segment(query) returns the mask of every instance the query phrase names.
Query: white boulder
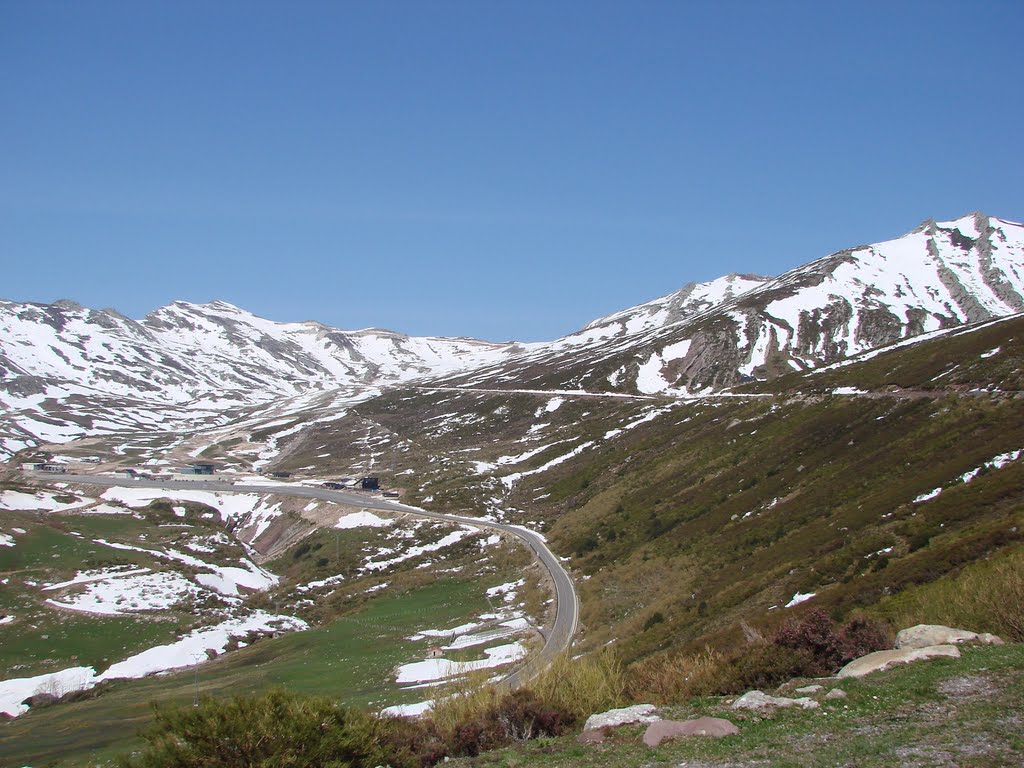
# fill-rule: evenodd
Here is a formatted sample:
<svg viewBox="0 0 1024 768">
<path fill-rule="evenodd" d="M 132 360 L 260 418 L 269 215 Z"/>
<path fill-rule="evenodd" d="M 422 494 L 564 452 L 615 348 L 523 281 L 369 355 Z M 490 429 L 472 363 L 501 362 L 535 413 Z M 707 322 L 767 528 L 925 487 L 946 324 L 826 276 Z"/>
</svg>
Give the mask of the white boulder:
<svg viewBox="0 0 1024 768">
<path fill-rule="evenodd" d="M 656 714 L 656 706 L 648 704 L 641 704 L 623 708 L 610 710 L 606 712 L 592 715 L 588 718 L 584 727 L 584 732 L 605 728 L 637 723 L 651 723 L 659 719 Z"/>
<path fill-rule="evenodd" d="M 938 657 L 945 657 L 960 658 L 959 650 L 954 646 L 946 644 L 926 647 L 883 651 L 875 652 L 851 661 L 838 672 L 837 678 L 861 677 L 873 672 L 880 671 L 897 664 L 908 663 Z"/>
<path fill-rule="evenodd" d="M 986 633 L 978 633 L 941 625 L 920 624 L 900 631 L 897 635 L 894 648 L 899 649 L 908 649 L 923 648 L 940 645 L 953 645 L 968 642 L 974 642 L 993 645 L 1003 645 L 1003 640 L 994 635 Z"/>
</svg>

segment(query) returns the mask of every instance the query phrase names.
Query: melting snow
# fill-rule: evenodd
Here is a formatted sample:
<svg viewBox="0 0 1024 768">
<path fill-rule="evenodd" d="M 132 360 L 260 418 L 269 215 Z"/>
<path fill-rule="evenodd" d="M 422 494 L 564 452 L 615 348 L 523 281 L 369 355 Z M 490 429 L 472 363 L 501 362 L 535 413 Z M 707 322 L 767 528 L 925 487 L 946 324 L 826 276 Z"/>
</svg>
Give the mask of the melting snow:
<svg viewBox="0 0 1024 768">
<path fill-rule="evenodd" d="M 526 655 L 526 649 L 519 641 L 490 648 L 484 651 L 486 658 L 472 661 L 459 662 L 440 658 L 421 661 L 399 666 L 396 670 L 396 682 L 401 684 L 440 680 L 482 669 L 497 667 L 517 661 Z"/>
<path fill-rule="evenodd" d="M 467 536 L 478 532 L 475 527 L 466 526 L 451 533 L 434 543 L 411 547 L 403 553 L 392 558 L 378 561 L 369 560 L 363 565 L 363 570 L 372 571 L 386 569 L 396 564 L 413 558 L 425 553 L 439 550 L 454 545 Z M 377 555 L 392 554 L 392 550 L 383 549 L 378 551 Z"/>
<path fill-rule="evenodd" d="M 197 630 L 173 643 L 148 649 L 108 668 L 104 673 L 97 675 L 93 667 L 77 667 L 39 676 L 0 681 L 0 710 L 16 717 L 29 709 L 19 702 L 36 693 L 45 692 L 59 696 L 72 691 L 88 689 L 105 680 L 143 677 L 148 675 L 192 666 L 208 659 L 210 654 L 222 654 L 232 638 L 241 638 L 250 633 L 265 633 L 307 630 L 309 625 L 298 618 L 258 611 L 248 616 L 232 618 L 215 626 Z"/>
<path fill-rule="evenodd" d="M 181 574 L 170 572 L 144 573 L 133 572 L 116 575 L 102 581 L 89 582 L 84 591 L 61 601 L 48 598 L 47 603 L 64 609 L 102 615 L 122 615 L 136 612 L 162 610 L 175 606 L 187 597 L 199 594 L 201 590 Z"/>
<path fill-rule="evenodd" d="M 34 511 L 62 512 L 80 508 L 95 502 L 90 498 L 83 498 L 71 503 L 63 503 L 56 500 L 53 495 L 42 492 L 38 492 L 34 494 L 29 494 L 17 491 L 5 490 L 0 493 L 0 509 Z"/>
<path fill-rule="evenodd" d="M 417 703 L 396 705 L 387 707 L 381 710 L 381 714 L 385 716 L 398 717 L 416 717 L 428 711 L 432 708 L 434 702 L 431 699 Z"/>
<path fill-rule="evenodd" d="M 342 516 L 333 527 L 341 529 L 350 529 L 360 527 L 387 527 L 393 525 L 395 521 L 391 519 L 380 517 L 368 511 L 362 511 Z"/>
<path fill-rule="evenodd" d="M 796 593 L 788 603 L 783 607 L 787 608 L 792 607 L 808 600 L 816 596 L 816 593 Z"/>
</svg>

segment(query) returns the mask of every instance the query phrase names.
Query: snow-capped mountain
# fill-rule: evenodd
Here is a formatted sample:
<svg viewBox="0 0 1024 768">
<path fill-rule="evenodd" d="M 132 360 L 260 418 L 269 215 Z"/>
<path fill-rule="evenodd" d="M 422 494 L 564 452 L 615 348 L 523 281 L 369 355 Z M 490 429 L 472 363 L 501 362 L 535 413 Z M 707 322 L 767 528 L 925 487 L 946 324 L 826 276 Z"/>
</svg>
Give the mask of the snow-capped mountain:
<svg viewBox="0 0 1024 768">
<path fill-rule="evenodd" d="M 7 453 L 36 442 L 63 441 L 79 436 L 140 429 L 197 427 L 230 421 L 244 409 L 277 408 L 290 397 L 300 403 L 319 397 L 320 408 L 328 411 L 337 392 L 352 400 L 371 396 L 381 388 L 424 376 L 458 386 L 551 388 L 650 393 L 700 393 L 796 369 L 806 369 L 930 331 L 1024 311 L 1024 226 L 976 213 L 949 222 L 928 221 L 899 239 L 840 251 L 774 278 L 732 274 L 706 283 L 687 285 L 678 292 L 593 321 L 578 332 L 545 344 L 496 344 L 474 340 L 413 337 L 382 330 L 342 331 L 314 322 L 276 324 L 221 301 L 201 306 L 178 301 L 136 322 L 112 310 L 91 310 L 68 301 L 49 305 L 0 302 L 0 443 Z"/>
<path fill-rule="evenodd" d="M 203 305 L 176 302 L 153 312 L 137 323 L 112 310 L 92 310 L 64 301 L 51 305 L 0 303 L 0 369 L 5 381 L 17 376 L 69 381 L 107 393 L 177 403 L 211 400 L 237 404 L 259 402 L 316 388 L 384 383 L 505 357 L 517 347 L 463 339 L 416 338 L 378 329 L 343 332 L 315 322 L 277 324 L 221 301 Z"/>
<path fill-rule="evenodd" d="M 328 390 L 373 391 L 377 387 L 430 373 L 453 371 L 518 353 L 519 346 L 462 339 L 411 337 L 384 330 L 340 331 L 315 322 L 276 324 L 221 301 L 202 306 L 178 301 L 136 322 L 113 310 L 92 310 L 68 301 L 45 305 L 0 301 L 0 398 L 5 410 L 0 425 L 0 441 L 5 440 L 9 451 L 36 439 L 60 442 L 79 435 L 188 422 L 201 423 L 229 410 Z"/>
<path fill-rule="evenodd" d="M 827 256 L 772 279 L 733 275 L 708 283 L 688 286 L 678 293 L 595 321 L 582 331 L 510 361 L 466 374 L 460 381 L 478 386 L 512 379 L 516 368 L 523 372 L 522 386 L 657 393 L 698 393 L 722 389 L 750 379 L 769 378 L 789 370 L 804 370 L 940 328 L 948 328 L 1024 311 L 1024 226 L 976 213 L 948 222 L 927 221 L 899 239 L 849 249 Z"/>
</svg>

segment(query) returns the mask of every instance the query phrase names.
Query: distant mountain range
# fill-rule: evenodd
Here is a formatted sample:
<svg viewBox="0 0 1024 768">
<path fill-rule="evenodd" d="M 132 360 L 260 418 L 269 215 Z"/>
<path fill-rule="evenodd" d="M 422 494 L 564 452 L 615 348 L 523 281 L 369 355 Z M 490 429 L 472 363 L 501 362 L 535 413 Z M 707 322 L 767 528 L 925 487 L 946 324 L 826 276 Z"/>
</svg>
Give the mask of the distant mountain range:
<svg viewBox="0 0 1024 768">
<path fill-rule="evenodd" d="M 551 342 L 498 344 L 470 339 L 412 337 L 384 330 L 341 331 L 315 322 L 277 324 L 220 301 L 203 305 L 175 302 L 135 321 L 113 310 L 92 310 L 66 300 L 49 305 L 0 301 L 0 451 L 8 454 L 36 443 L 59 442 L 87 435 L 222 422 L 285 399 L 329 394 L 359 400 L 400 382 L 428 378 L 454 386 L 558 389 L 691 396 L 718 391 L 752 379 L 769 379 L 792 369 L 809 369 L 933 330 L 973 323 L 1024 311 L 1024 229 L 1022 225 L 975 213 L 950 222 L 927 221 L 899 239 L 843 250 L 773 278 L 733 274 L 706 283 L 690 284 L 668 296 L 595 320 L 577 332 Z"/>
</svg>

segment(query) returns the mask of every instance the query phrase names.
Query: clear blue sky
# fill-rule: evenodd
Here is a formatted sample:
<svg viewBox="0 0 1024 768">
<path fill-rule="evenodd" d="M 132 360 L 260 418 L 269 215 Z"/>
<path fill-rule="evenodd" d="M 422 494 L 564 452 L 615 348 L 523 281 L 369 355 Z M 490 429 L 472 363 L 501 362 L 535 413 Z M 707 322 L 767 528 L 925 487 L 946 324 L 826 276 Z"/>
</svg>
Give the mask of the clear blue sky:
<svg viewBox="0 0 1024 768">
<path fill-rule="evenodd" d="M 261 2 L 0 0 L 0 251 L 5 266 L 0 298 L 48 302 L 64 297 L 138 317 L 174 299 L 223 299 L 275 320 L 315 319 L 346 329 L 380 325 L 409 333 L 531 340 L 555 338 L 594 318 L 731 271 L 775 274 L 838 249 L 900 235 L 927 217 L 951 218 L 975 209 L 1015 221 L 1024 218 L 1024 2 L 713 2 L 487 1 Z"/>
</svg>

